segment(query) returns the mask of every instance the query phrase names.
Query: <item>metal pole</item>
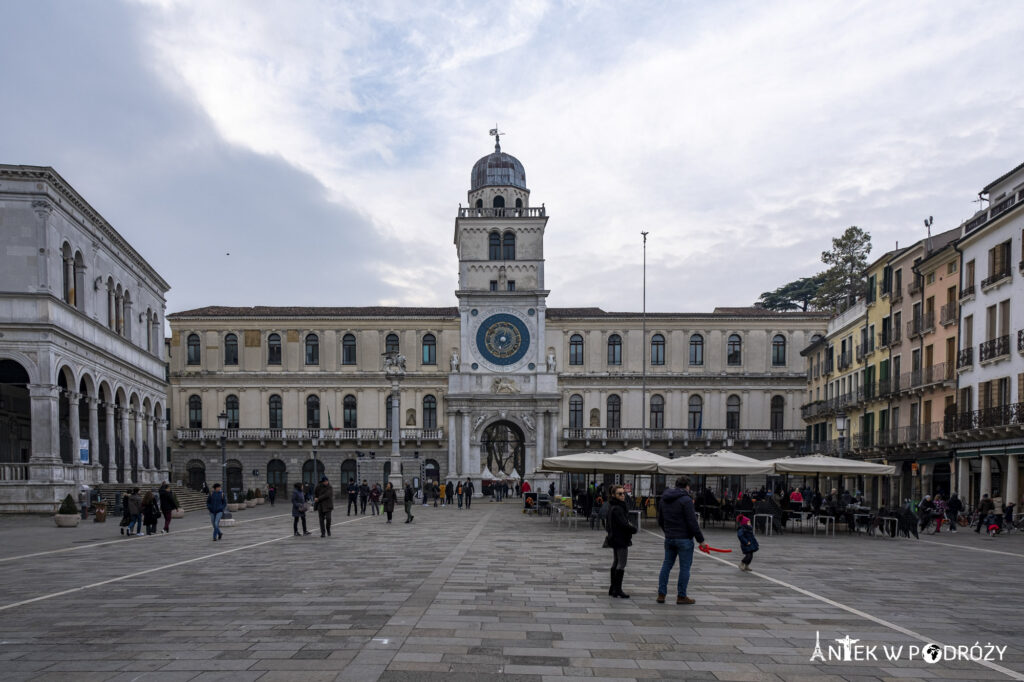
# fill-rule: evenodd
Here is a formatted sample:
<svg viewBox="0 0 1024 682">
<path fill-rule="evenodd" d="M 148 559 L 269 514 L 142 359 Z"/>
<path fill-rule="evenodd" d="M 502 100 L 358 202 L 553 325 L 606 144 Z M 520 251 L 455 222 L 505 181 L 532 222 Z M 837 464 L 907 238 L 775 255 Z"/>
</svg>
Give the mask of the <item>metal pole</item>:
<svg viewBox="0 0 1024 682">
<path fill-rule="evenodd" d="M 642 300 L 642 402 L 641 406 L 642 442 L 641 449 L 647 449 L 647 432 L 646 425 L 647 421 L 646 404 L 646 354 L 647 349 L 646 326 L 646 246 L 648 231 L 641 231 L 643 242 L 643 277 Z"/>
</svg>

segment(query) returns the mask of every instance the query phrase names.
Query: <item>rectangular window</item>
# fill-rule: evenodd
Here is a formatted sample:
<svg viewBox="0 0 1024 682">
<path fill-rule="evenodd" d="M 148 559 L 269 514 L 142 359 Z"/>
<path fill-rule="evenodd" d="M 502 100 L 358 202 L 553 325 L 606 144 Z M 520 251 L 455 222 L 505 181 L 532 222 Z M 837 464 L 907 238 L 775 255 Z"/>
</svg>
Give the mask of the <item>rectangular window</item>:
<svg viewBox="0 0 1024 682">
<path fill-rule="evenodd" d="M 508 280 L 507 285 L 507 290 L 510 291 L 516 291 L 516 282 L 513 280 Z"/>
<path fill-rule="evenodd" d="M 955 274 L 957 271 L 957 262 L 953 261 L 948 264 L 947 269 L 947 274 Z"/>
<path fill-rule="evenodd" d="M 935 278 L 936 280 L 935 274 L 933 271 L 926 276 L 926 284 L 930 285 L 935 283 Z"/>
<path fill-rule="evenodd" d="M 1007 336 L 1010 332 L 1010 300 L 1007 299 L 999 303 L 999 336 Z"/>
<path fill-rule="evenodd" d="M 969 315 L 964 318 L 963 337 L 963 348 L 967 349 L 973 346 L 973 315 Z"/>
<path fill-rule="evenodd" d="M 964 286 L 974 286 L 975 282 L 975 261 L 972 259 L 966 263 L 966 267 L 964 275 Z"/>
<path fill-rule="evenodd" d="M 491 280 L 489 283 L 489 291 L 494 292 L 498 291 L 498 284 L 497 280 Z"/>
</svg>

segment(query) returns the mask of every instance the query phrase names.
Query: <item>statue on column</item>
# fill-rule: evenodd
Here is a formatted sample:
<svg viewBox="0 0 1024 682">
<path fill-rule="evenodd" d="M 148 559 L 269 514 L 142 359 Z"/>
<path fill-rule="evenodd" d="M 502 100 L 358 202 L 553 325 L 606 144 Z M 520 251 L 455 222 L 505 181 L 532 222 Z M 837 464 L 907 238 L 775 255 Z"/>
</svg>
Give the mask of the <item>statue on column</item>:
<svg viewBox="0 0 1024 682">
<path fill-rule="evenodd" d="M 460 358 L 457 350 L 453 350 L 451 356 L 450 363 L 452 372 L 458 372 L 460 365 Z"/>
<path fill-rule="evenodd" d="M 549 349 L 546 360 L 546 365 L 548 373 L 554 373 L 556 370 L 556 359 L 555 354 L 553 349 Z"/>
</svg>

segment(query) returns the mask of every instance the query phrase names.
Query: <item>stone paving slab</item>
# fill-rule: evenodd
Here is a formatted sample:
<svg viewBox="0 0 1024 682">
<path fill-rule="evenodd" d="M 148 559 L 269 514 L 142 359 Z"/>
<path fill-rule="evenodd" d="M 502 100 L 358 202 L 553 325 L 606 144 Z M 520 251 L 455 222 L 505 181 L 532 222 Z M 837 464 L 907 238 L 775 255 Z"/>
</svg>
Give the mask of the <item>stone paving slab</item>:
<svg viewBox="0 0 1024 682">
<path fill-rule="evenodd" d="M 690 594 L 699 602 L 694 606 L 658 605 L 653 600 L 662 553 L 661 539 L 649 531 L 638 534 L 631 549 L 625 584 L 633 600 L 606 597 L 610 553 L 602 548 L 600 531 L 557 529 L 545 519 L 523 516 L 515 503 L 479 503 L 469 510 L 417 507 L 415 523 L 384 525 L 381 518 L 336 516 L 332 538 L 292 537 L 287 505 L 265 505 L 241 512 L 222 542 L 211 543 L 206 515 L 194 513 L 172 523 L 172 534 L 138 538 L 119 537 L 116 522 L 59 530 L 43 517 L 0 517 L 0 676 L 5 680 L 402 680 L 455 682 L 493 677 L 503 680 L 813 680 L 1024 679 L 1020 589 L 991 590 L 979 575 L 1017 576 L 1024 554 L 1024 535 L 990 539 L 964 532 L 912 541 L 856 536 L 762 536 L 752 575 L 739 572 L 733 563 L 696 556 Z M 947 644 L 996 643 L 1010 647 L 1002 663 L 1009 675 L 971 662 L 810 661 L 816 633 L 825 647 L 846 634 L 868 645 L 921 645 L 900 627 Z M 734 532 L 709 530 L 712 545 L 736 549 Z"/>
</svg>

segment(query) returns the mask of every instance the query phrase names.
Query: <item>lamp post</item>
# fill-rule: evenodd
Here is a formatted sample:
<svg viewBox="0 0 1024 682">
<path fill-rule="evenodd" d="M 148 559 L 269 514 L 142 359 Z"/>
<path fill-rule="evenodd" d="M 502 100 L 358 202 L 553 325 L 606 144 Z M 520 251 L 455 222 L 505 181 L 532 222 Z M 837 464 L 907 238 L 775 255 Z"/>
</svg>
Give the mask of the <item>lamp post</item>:
<svg viewBox="0 0 1024 682">
<path fill-rule="evenodd" d="M 841 459 L 843 456 L 845 435 L 848 425 L 848 417 L 842 412 L 836 415 L 836 426 L 838 433 L 838 454 Z"/>
<path fill-rule="evenodd" d="M 226 475 L 226 434 L 228 422 L 228 416 L 226 412 L 222 412 L 218 415 L 219 437 L 219 442 L 221 451 L 222 467 L 222 486 L 224 490 L 225 498 L 227 500 L 228 491 Z M 231 519 L 232 517 L 229 510 L 225 508 L 222 519 Z"/>
<path fill-rule="evenodd" d="M 318 439 L 315 436 L 312 440 L 312 449 L 313 471 L 313 481 L 312 486 L 314 489 L 319 482 L 318 477 L 317 457 Z"/>
<path fill-rule="evenodd" d="M 647 431 L 646 426 L 647 422 L 646 405 L 646 364 L 647 350 L 646 323 L 646 247 L 648 231 L 641 231 L 643 242 L 643 276 L 642 299 L 642 377 L 641 414 L 642 436 L 641 448 L 646 450 L 647 446 Z"/>
</svg>

